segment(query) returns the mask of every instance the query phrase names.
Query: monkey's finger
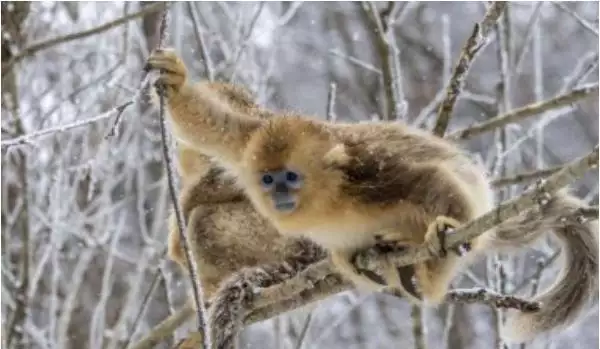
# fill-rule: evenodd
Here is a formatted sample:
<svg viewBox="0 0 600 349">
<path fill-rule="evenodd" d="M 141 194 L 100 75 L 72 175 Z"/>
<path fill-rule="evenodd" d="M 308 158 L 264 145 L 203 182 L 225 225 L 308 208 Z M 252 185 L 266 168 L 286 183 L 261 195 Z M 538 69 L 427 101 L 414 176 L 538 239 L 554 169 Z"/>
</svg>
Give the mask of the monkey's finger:
<svg viewBox="0 0 600 349">
<path fill-rule="evenodd" d="M 457 227 L 461 225 L 457 220 L 450 217 L 444 216 L 438 216 L 433 224 L 435 227 L 435 233 L 437 238 L 437 242 L 439 242 L 439 251 L 442 258 L 447 256 L 447 246 L 446 239 L 447 235 L 452 234 Z"/>
<path fill-rule="evenodd" d="M 183 85 L 185 81 L 183 77 L 176 75 L 166 74 L 158 77 L 155 83 L 155 87 L 160 88 L 158 87 L 163 86 L 167 88 L 171 88 L 171 89 L 176 91 Z"/>
<path fill-rule="evenodd" d="M 179 58 L 174 58 L 158 56 L 151 56 L 146 62 L 145 69 L 152 70 L 160 70 L 167 73 L 185 76 L 187 72 L 185 67 Z"/>
</svg>

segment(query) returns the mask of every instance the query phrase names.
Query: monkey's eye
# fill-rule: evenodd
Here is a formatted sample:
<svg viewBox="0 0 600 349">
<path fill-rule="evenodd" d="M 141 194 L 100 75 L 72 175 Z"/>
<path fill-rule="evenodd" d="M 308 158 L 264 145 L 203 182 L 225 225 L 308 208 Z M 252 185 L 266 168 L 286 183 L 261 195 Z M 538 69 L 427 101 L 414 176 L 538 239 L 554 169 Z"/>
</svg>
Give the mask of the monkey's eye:
<svg viewBox="0 0 600 349">
<path fill-rule="evenodd" d="M 270 186 L 272 183 L 273 185 L 274 180 L 273 176 L 270 174 L 265 174 L 261 177 L 261 181 L 264 186 Z"/>
<path fill-rule="evenodd" d="M 294 183 L 298 181 L 299 177 L 297 173 L 292 171 L 287 171 L 286 174 L 286 181 L 289 183 Z"/>
</svg>

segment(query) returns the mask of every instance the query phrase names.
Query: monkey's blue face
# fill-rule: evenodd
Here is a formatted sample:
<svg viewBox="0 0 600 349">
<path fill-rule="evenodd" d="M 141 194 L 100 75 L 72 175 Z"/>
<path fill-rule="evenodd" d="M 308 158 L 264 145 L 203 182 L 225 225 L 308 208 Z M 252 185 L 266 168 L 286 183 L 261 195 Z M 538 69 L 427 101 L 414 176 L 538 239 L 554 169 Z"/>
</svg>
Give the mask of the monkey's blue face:
<svg viewBox="0 0 600 349">
<path fill-rule="evenodd" d="M 295 192 L 302 187 L 303 181 L 301 174 L 295 171 L 287 169 L 263 172 L 260 178 L 261 185 L 264 191 L 271 197 L 275 210 L 284 213 L 289 213 L 294 211 L 298 205 L 298 197 Z"/>
</svg>

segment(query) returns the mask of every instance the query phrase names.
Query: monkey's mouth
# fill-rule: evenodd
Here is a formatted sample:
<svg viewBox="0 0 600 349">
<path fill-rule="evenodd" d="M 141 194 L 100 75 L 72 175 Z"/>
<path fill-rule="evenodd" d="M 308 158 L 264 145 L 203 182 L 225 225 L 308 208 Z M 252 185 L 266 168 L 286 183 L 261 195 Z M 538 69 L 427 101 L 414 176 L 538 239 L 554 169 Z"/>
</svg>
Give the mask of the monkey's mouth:
<svg viewBox="0 0 600 349">
<path fill-rule="evenodd" d="M 277 211 L 284 213 L 288 213 L 294 211 L 296 207 L 296 202 L 294 201 L 280 201 L 274 203 L 274 206 Z"/>
</svg>

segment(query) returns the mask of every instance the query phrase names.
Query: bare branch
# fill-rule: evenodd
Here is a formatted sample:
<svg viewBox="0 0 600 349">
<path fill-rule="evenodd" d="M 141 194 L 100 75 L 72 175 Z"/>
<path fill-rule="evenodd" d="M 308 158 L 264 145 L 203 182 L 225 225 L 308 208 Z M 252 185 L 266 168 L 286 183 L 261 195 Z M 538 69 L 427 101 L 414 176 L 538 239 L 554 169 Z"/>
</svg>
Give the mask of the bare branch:
<svg viewBox="0 0 600 349">
<path fill-rule="evenodd" d="M 326 116 L 328 121 L 332 123 L 336 122 L 335 106 L 336 96 L 337 86 L 333 81 L 330 85 L 328 96 L 327 107 L 327 112 Z"/>
<path fill-rule="evenodd" d="M 477 135 L 491 131 L 508 124 L 520 121 L 532 116 L 551 110 L 567 106 L 589 95 L 597 94 L 599 90 L 598 83 L 594 83 L 583 86 L 570 92 L 555 97 L 551 99 L 535 103 L 510 111 L 505 114 L 496 116 L 483 123 L 461 130 L 454 132 L 446 137 L 455 140 L 462 140 L 469 139 Z"/>
<path fill-rule="evenodd" d="M 446 301 L 453 303 L 464 303 L 469 304 L 478 303 L 487 304 L 495 308 L 506 309 L 516 309 L 522 312 L 531 312 L 539 310 L 540 306 L 538 303 L 524 300 L 513 296 L 505 295 L 501 295 L 485 289 L 453 289 L 446 296 Z"/>
<path fill-rule="evenodd" d="M 554 253 L 542 263 L 540 263 L 533 274 L 526 277 L 523 282 L 514 287 L 510 293 L 515 294 L 519 292 L 527 286 L 533 281 L 539 279 L 545 268 L 552 264 L 558 258 L 560 254 L 560 249 Z"/>
<path fill-rule="evenodd" d="M 146 310 L 149 303 L 150 303 L 151 297 L 155 290 L 162 276 L 161 272 L 156 272 L 148 290 L 144 296 L 139 309 L 134 319 L 131 333 L 124 342 L 121 348 L 123 349 L 127 348 L 132 338 L 135 334 L 138 326 L 142 318 L 142 316 Z"/>
<path fill-rule="evenodd" d="M 206 312 L 204 300 L 203 289 L 201 281 L 198 277 L 198 268 L 190 250 L 191 243 L 189 238 L 185 231 L 185 220 L 177 196 L 177 190 L 175 186 L 174 169 L 172 157 L 167 134 L 167 123 L 165 115 L 165 107 L 164 86 L 158 86 L 160 127 L 163 153 L 167 175 L 169 190 L 174 209 L 180 237 L 183 242 L 183 247 L 191 280 L 197 314 L 198 330 L 204 333 L 203 340 L 204 348 L 212 348 L 209 325 L 206 316 Z M 162 15 L 159 30 L 159 39 L 158 48 L 164 46 L 166 31 L 168 10 L 165 10 Z"/>
<path fill-rule="evenodd" d="M 581 26 L 597 36 L 599 36 L 599 33 L 597 29 L 593 27 L 594 26 L 587 21 L 579 16 L 578 14 L 571 10 L 563 4 L 559 3 L 561 2 L 552 1 L 552 4 L 562 10 L 566 12 L 574 18 Z"/>
<path fill-rule="evenodd" d="M 166 2 L 157 2 L 159 3 L 147 7 L 140 11 L 127 15 L 94 28 L 74 33 L 32 44 L 32 45 L 23 49 L 8 62 L 6 66 L 3 64 L 2 70 L 6 69 L 26 57 L 33 55 L 42 50 L 44 50 L 57 45 L 102 33 L 115 27 L 137 18 L 142 17 L 155 12 L 162 11 L 165 7 Z"/>
<path fill-rule="evenodd" d="M 496 179 L 491 182 L 492 186 L 496 187 L 500 187 L 508 185 L 518 184 L 530 181 L 549 176 L 561 170 L 565 166 L 561 165 L 555 167 L 533 171 L 521 173 L 510 177 L 505 177 Z"/>
<path fill-rule="evenodd" d="M 597 50 L 589 53 L 581 58 L 577 63 L 571 74 L 564 79 L 564 83 L 560 90 L 561 94 L 571 89 L 581 82 L 598 66 L 599 62 L 599 54 Z"/>
<path fill-rule="evenodd" d="M 484 17 L 480 23 L 476 23 L 472 33 L 465 44 L 446 89 L 446 95 L 438 110 L 438 117 L 433 130 L 434 135 L 443 136 L 448 126 L 455 105 L 462 88 L 464 81 L 473 61 L 477 55 L 488 43 L 488 36 L 493 26 L 503 12 L 507 2 L 493 2 L 489 7 Z"/>
<path fill-rule="evenodd" d="M 364 69 L 380 75 L 382 74 L 381 70 L 375 67 L 369 63 L 361 60 L 357 58 L 340 52 L 334 49 L 330 49 L 328 52 L 332 55 L 337 57 L 342 58 L 355 65 Z"/>
<path fill-rule="evenodd" d="M 424 325 L 423 319 L 423 315 L 421 306 L 412 303 L 411 308 L 412 330 L 415 344 L 414 349 L 426 349 L 423 330 Z"/>
<path fill-rule="evenodd" d="M 107 119 L 111 117 L 116 113 L 120 115 L 125 108 L 134 102 L 130 100 L 108 111 L 89 119 L 83 120 L 60 126 L 46 129 L 3 141 L 0 143 L 2 148 L 29 143 L 35 139 L 44 136 L 63 132 L 71 129 L 76 128 Z"/>
<path fill-rule="evenodd" d="M 201 30 L 200 29 L 200 22 L 198 16 L 197 10 L 193 2 L 187 2 L 188 11 L 190 15 L 194 29 L 194 33 L 198 42 L 198 44 L 202 61 L 203 61 L 206 74 L 206 78 L 210 81 L 214 81 L 214 71 L 210 54 L 204 42 Z"/>
<path fill-rule="evenodd" d="M 541 12 L 541 7 L 544 3 L 542 1 L 538 1 L 535 6 L 532 14 L 527 25 L 525 32 L 525 37 L 522 44 L 521 48 L 516 55 L 516 59 L 514 67 L 517 72 L 520 72 L 520 67 L 524 57 L 527 52 L 527 50 L 530 41 L 533 36 L 533 29 Z"/>
<path fill-rule="evenodd" d="M 390 59 L 391 52 L 386 34 L 386 30 L 387 24 L 384 24 L 384 20 L 376 8 L 375 3 L 364 1 L 360 3 L 362 8 L 365 13 L 369 29 L 374 31 L 376 49 L 381 63 L 381 67 L 386 107 L 385 109 L 384 120 L 392 120 L 397 116 L 394 92 L 392 66 Z"/>
<path fill-rule="evenodd" d="M 187 303 L 184 307 L 163 321 L 151 330 L 147 336 L 129 348 L 130 349 L 149 349 L 153 348 L 173 333 L 176 329 L 187 321 L 196 312 L 191 304 Z"/>
<path fill-rule="evenodd" d="M 333 272 L 320 280 L 296 293 L 273 302 L 254 302 L 244 322 L 247 325 L 268 319 L 280 314 L 326 298 L 330 296 L 354 288 L 351 284 L 341 278 L 337 272 Z M 450 290 L 444 301 L 451 303 L 479 303 L 488 304 L 494 307 L 522 309 L 535 309 L 537 304 L 511 296 L 497 294 L 491 291 L 482 289 L 466 290 Z M 193 314 L 193 306 L 189 303 L 151 330 L 147 337 L 143 339 L 130 349 L 148 349 L 152 348 L 169 336 Z M 401 298 L 402 296 L 387 288 L 384 292 Z M 316 263 L 323 266 L 328 265 L 327 261 Z M 262 291 L 258 299 L 265 299 Z"/>
</svg>

